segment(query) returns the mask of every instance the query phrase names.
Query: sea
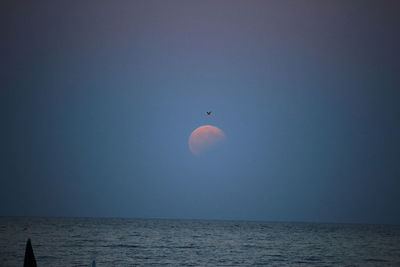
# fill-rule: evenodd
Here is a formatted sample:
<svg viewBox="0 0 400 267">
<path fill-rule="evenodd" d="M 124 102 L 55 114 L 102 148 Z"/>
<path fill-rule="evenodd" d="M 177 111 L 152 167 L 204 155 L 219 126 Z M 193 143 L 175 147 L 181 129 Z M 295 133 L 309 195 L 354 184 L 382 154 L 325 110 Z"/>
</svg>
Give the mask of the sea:
<svg viewBox="0 0 400 267">
<path fill-rule="evenodd" d="M 217 221 L 207 220 L 132 219 L 114 218 L 52 218 L 30 217 L 0 217 L 0 266 L 23 266 L 26 241 L 30 238 L 38 266 L 91 266 L 94 260 L 97 267 L 106 266 L 281 266 L 400 266 L 400 226 L 288 222 Z"/>
</svg>

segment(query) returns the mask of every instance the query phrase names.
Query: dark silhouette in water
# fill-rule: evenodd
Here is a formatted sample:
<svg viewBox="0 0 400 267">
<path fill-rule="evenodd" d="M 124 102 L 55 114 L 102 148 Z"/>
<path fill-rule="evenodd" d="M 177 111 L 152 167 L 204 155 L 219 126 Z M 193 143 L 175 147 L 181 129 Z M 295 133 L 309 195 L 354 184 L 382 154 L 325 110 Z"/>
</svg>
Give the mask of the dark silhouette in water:
<svg viewBox="0 0 400 267">
<path fill-rule="evenodd" d="M 206 111 L 207 115 L 209 115 L 213 112 L 212 111 L 208 111 L 207 113 Z"/>
<path fill-rule="evenodd" d="M 24 267 L 37 267 L 37 266 L 33 251 L 30 239 L 28 239 L 26 246 L 25 256 L 24 261 Z"/>
</svg>

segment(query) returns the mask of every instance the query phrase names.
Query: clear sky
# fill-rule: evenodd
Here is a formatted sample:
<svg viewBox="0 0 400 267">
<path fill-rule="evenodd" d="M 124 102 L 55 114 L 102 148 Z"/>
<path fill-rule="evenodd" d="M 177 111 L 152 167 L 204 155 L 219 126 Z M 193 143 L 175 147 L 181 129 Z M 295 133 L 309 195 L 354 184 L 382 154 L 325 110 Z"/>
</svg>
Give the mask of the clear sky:
<svg viewBox="0 0 400 267">
<path fill-rule="evenodd" d="M 2 1 L 0 5 L 0 123 L 0 215 L 67 216 L 111 216 L 156 218 L 221 219 L 375 223 L 400 223 L 400 1 L 147 1 Z M 206 124 L 217 126 L 227 135 L 225 145 L 202 156 L 193 156 L 188 147 L 189 134 L 197 127 Z"/>
</svg>

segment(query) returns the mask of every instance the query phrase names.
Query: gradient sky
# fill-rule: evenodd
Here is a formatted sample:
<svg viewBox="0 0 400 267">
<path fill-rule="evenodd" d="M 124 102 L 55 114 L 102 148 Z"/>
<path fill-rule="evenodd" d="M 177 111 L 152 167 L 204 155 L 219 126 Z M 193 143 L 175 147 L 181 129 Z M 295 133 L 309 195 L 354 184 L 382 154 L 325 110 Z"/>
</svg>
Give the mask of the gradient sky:
<svg viewBox="0 0 400 267">
<path fill-rule="evenodd" d="M 0 139 L 0 216 L 107 216 L 153 218 L 221 219 L 371 223 L 400 223 L 400 1 L 147 1 L 44 1 L 2 1 L 0 5 L 0 113 L 1 124 Z M 188 137 L 195 128 L 205 124 L 216 125 L 228 136 L 223 147 L 197 158 L 188 149 Z M 213 110 L 211 117 L 204 113 Z"/>
</svg>

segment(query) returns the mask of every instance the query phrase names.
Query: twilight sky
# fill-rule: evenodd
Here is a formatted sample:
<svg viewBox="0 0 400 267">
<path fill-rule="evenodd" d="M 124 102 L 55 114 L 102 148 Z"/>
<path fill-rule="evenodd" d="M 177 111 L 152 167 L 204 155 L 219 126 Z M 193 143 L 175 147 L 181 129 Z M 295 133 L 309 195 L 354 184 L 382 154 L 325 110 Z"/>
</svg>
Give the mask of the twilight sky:
<svg viewBox="0 0 400 267">
<path fill-rule="evenodd" d="M 0 216 L 20 215 L 47 216 L 112 216 L 125 217 L 340 222 L 400 224 L 400 5 L 400 1 L 94 1 L 58 2 L 2 1 L 0 5 L 0 123 Z M 193 155 L 188 148 L 188 136 L 197 127 L 206 124 L 217 126 L 226 133 L 226 141 L 220 148 L 200 156 Z M 204 113 L 213 110 L 211 117 Z"/>
</svg>

